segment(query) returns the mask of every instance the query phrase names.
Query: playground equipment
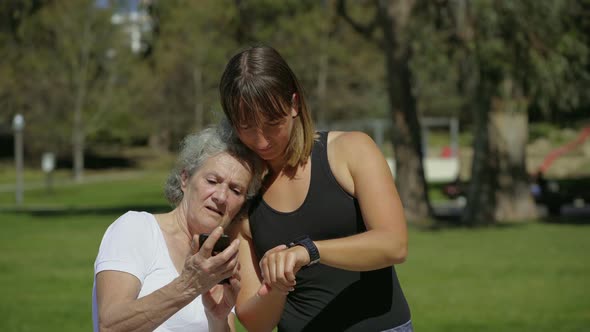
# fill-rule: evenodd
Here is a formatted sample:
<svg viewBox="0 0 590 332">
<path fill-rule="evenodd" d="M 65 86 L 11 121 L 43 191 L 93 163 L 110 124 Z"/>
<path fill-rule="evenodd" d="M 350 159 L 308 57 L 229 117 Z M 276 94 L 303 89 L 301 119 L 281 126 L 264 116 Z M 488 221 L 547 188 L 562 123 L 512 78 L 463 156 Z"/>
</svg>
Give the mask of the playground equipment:
<svg viewBox="0 0 590 332">
<path fill-rule="evenodd" d="M 568 153 L 585 142 L 590 136 L 590 126 L 582 129 L 579 135 L 573 140 L 551 151 L 545 158 L 537 170 L 531 176 L 531 192 L 536 202 L 545 206 L 549 215 L 559 215 L 563 206 L 569 204 L 578 207 L 583 206 L 590 201 L 590 190 L 584 187 L 578 186 L 572 186 L 566 187 L 560 186 L 559 182 L 555 180 L 546 178 L 546 174 L 548 170 L 555 161 L 562 156 Z M 443 187 L 444 194 L 451 199 L 454 199 L 465 196 L 466 184 L 457 180 Z"/>
<path fill-rule="evenodd" d="M 568 153 L 585 142 L 590 136 L 590 126 L 582 129 L 579 135 L 573 140 L 553 150 L 546 156 L 536 172 L 532 177 L 533 182 L 531 188 L 531 190 L 536 202 L 540 203 L 545 205 L 550 215 L 559 215 L 561 212 L 561 207 L 566 204 L 571 203 L 575 206 L 584 206 L 586 202 L 590 202 L 590 191 L 586 188 L 577 191 L 574 187 L 566 188 L 562 188 L 557 181 L 546 179 L 545 175 L 553 163 L 560 157 Z"/>
<path fill-rule="evenodd" d="M 582 129 L 582 130 L 575 140 L 572 141 L 550 152 L 544 159 L 544 160 L 538 169 L 536 174 L 545 174 L 550 167 L 554 162 L 557 159 L 561 156 L 569 152 L 583 143 L 590 135 L 590 126 L 589 126 Z"/>
<path fill-rule="evenodd" d="M 423 151 L 428 151 L 428 139 L 431 128 L 438 127 L 448 127 L 449 133 L 449 145 L 445 146 L 438 156 L 428 156 L 424 158 L 425 178 L 429 182 L 447 183 L 459 178 L 460 164 L 458 144 L 459 128 L 458 118 L 436 117 L 426 117 L 421 119 L 422 133 L 422 141 Z"/>
</svg>

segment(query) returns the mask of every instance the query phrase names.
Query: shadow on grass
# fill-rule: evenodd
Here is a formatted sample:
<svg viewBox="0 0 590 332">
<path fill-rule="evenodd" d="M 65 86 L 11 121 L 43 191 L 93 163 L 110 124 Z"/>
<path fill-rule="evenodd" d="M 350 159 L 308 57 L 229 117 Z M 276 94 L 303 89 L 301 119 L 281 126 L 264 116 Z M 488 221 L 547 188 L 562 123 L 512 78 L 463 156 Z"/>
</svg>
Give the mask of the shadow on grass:
<svg viewBox="0 0 590 332">
<path fill-rule="evenodd" d="M 539 217 L 536 221 L 555 224 L 586 225 L 590 225 L 590 180 L 590 176 L 580 176 L 564 179 L 542 178 L 536 180 L 540 191 L 535 197 Z M 467 183 L 463 182 L 457 182 L 447 185 L 431 185 L 431 191 L 436 192 L 442 192 L 445 197 L 451 200 L 433 203 L 434 218 L 425 225 L 417 226 L 421 228 L 432 229 L 483 227 L 504 227 L 515 226 L 528 223 L 526 221 L 497 223 L 489 225 L 481 225 L 471 226 L 462 222 L 463 207 L 454 203 L 454 197 L 448 194 L 450 186 L 454 188 L 453 194 L 460 196 L 466 191 Z"/>
<path fill-rule="evenodd" d="M 590 226 L 590 214 L 584 216 L 582 215 L 569 216 L 565 215 L 564 216 L 552 217 L 541 218 L 540 221 L 544 223 L 556 224 L 571 225 L 586 225 Z"/>
<path fill-rule="evenodd" d="M 171 211 L 173 208 L 168 205 L 121 205 L 123 206 L 87 207 L 29 207 L 5 209 L 1 209 L 0 213 L 7 213 L 26 214 L 37 217 L 75 216 L 80 215 L 121 215 L 129 211 L 146 211 L 152 213 L 162 213 Z"/>
<path fill-rule="evenodd" d="M 433 231 L 454 228 L 484 228 L 488 227 L 501 228 L 510 228 L 523 226 L 529 223 L 528 221 L 501 222 L 485 225 L 474 225 L 466 224 L 461 220 L 463 211 L 463 208 L 452 204 L 444 204 L 433 207 L 434 212 L 434 216 L 431 220 L 414 222 L 413 226 L 418 229 Z M 567 205 L 562 207 L 558 216 L 548 215 L 545 207 L 538 205 L 540 217 L 534 221 L 546 223 L 569 225 L 590 225 L 590 205 L 578 206 Z"/>
<path fill-rule="evenodd" d="M 84 159 L 84 165 L 85 169 L 100 170 L 115 168 L 121 169 L 124 168 L 134 168 L 138 166 L 136 160 L 117 155 L 108 155 L 102 154 L 92 151 L 86 151 Z M 57 168 L 66 169 L 72 169 L 73 163 L 71 159 L 62 157 L 57 159 Z"/>
</svg>

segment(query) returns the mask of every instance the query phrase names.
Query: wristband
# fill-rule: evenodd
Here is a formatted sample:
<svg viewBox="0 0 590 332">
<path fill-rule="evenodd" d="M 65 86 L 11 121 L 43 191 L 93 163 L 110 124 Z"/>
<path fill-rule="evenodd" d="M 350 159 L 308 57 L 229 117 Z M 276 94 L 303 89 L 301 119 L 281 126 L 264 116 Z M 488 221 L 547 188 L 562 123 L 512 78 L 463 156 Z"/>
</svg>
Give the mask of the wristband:
<svg viewBox="0 0 590 332">
<path fill-rule="evenodd" d="M 318 249 L 314 243 L 309 237 L 310 236 L 305 235 L 294 240 L 290 243 L 288 245 L 289 248 L 296 246 L 303 246 L 308 252 L 310 258 L 310 262 L 306 265 L 309 266 L 313 265 L 320 262 L 320 255 Z"/>
</svg>

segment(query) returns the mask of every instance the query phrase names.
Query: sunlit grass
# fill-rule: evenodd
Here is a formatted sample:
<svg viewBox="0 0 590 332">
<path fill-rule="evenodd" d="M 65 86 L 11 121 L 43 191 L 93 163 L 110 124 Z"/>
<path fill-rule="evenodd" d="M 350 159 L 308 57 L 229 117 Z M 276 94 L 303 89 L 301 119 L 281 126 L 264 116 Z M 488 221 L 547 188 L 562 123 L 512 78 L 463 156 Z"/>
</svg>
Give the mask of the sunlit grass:
<svg viewBox="0 0 590 332">
<path fill-rule="evenodd" d="M 416 329 L 420 331 L 583 331 L 590 323 L 590 266 L 587 262 L 587 254 L 590 250 L 590 225 L 534 224 L 474 230 L 468 229 L 457 229 L 434 232 L 412 232 L 408 262 L 398 267 L 401 280 L 411 306 Z"/>
<path fill-rule="evenodd" d="M 3 286 L 0 308 L 0 331 L 91 331 L 91 316 L 90 305 L 93 269 L 93 264 L 101 235 L 112 220 L 112 216 L 80 215 L 45 217 L 32 216 L 25 214 L 0 214 L 0 282 Z"/>
<path fill-rule="evenodd" d="M 143 205 L 157 205 L 166 204 L 163 197 L 163 190 L 167 173 L 162 171 L 128 171 L 126 172 L 114 172 L 110 174 L 103 174 L 98 176 L 90 174 L 85 177 L 82 183 L 78 184 L 68 179 L 55 180 L 50 191 L 43 183 L 33 182 L 33 188 L 25 190 L 23 207 L 43 207 L 66 208 L 103 207 Z M 9 208 L 14 208 L 15 200 L 13 191 L 2 191 L 0 195 L 0 207 Z"/>
<path fill-rule="evenodd" d="M 501 226 L 482 229 L 449 229 L 438 231 L 422 231 L 410 228 L 410 252 L 407 262 L 396 268 L 411 307 L 414 325 L 417 331 L 583 331 L 590 325 L 590 265 L 586 262 L 590 249 L 590 223 L 581 225 L 529 223 L 516 226 Z M 81 185 L 69 184 L 55 189 L 52 197 L 41 188 L 26 192 L 24 210 L 13 213 L 12 193 L 0 193 L 0 246 L 0 282 L 2 289 L 0 300 L 0 331 L 91 331 L 91 293 L 93 264 L 101 238 L 108 225 L 129 207 L 168 209 L 161 192 L 166 172 L 148 172 L 87 182 Z M 51 206 L 55 209 L 43 209 L 38 206 Z"/>
</svg>

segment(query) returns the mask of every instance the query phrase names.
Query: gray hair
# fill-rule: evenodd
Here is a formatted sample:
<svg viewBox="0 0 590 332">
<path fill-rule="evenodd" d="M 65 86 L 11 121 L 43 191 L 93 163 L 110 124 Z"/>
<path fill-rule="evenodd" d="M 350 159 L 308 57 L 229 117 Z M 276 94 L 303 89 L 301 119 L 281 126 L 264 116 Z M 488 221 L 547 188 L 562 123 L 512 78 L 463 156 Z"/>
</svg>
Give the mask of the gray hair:
<svg viewBox="0 0 590 332">
<path fill-rule="evenodd" d="M 241 162 L 251 172 L 252 177 L 247 190 L 247 199 L 251 198 L 257 193 L 260 188 L 263 174 L 266 169 L 265 165 L 261 158 L 242 144 L 232 128 L 227 121 L 222 121 L 219 125 L 207 128 L 199 132 L 187 136 L 183 139 L 175 167 L 171 172 L 165 184 L 164 192 L 167 199 L 172 205 L 176 206 L 182 201 L 184 194 L 181 188 L 183 171 L 190 178 L 209 159 L 221 153 L 227 153 Z"/>
</svg>

